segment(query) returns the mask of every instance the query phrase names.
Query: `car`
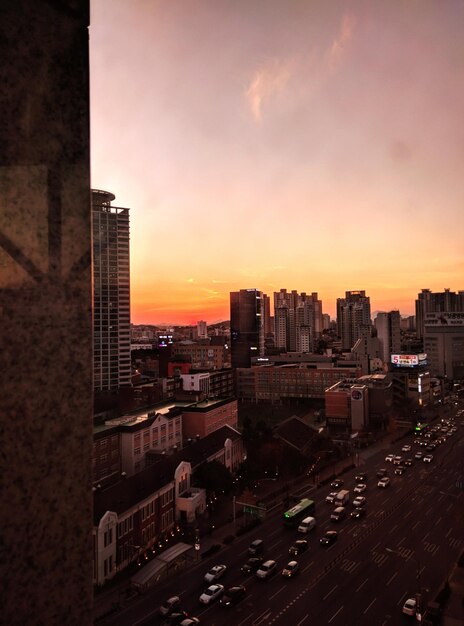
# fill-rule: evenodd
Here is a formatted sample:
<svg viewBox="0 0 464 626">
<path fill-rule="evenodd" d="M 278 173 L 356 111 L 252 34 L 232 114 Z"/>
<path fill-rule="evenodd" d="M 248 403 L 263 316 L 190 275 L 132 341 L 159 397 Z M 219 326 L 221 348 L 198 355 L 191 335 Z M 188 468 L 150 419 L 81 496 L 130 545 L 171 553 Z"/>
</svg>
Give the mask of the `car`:
<svg viewBox="0 0 464 626">
<path fill-rule="evenodd" d="M 354 507 L 361 507 L 365 505 L 366 503 L 366 498 L 362 496 L 359 496 L 354 499 L 352 504 L 353 504 Z"/>
<path fill-rule="evenodd" d="M 180 597 L 176 596 L 172 596 L 163 602 L 159 609 L 159 613 L 163 616 L 168 616 L 180 606 Z"/>
<path fill-rule="evenodd" d="M 328 503 L 332 503 L 334 502 L 336 497 L 338 494 L 338 492 L 330 492 L 326 498 L 325 497 L 325 502 Z"/>
<path fill-rule="evenodd" d="M 403 452 L 407 452 L 411 451 L 411 445 L 407 444 L 406 444 L 402 447 L 401 451 Z"/>
<path fill-rule="evenodd" d="M 255 539 L 250 545 L 248 549 L 248 554 L 251 556 L 255 556 L 262 553 L 264 549 L 264 543 L 262 539 Z"/>
<path fill-rule="evenodd" d="M 282 576 L 289 578 L 293 577 L 297 574 L 299 573 L 299 565 L 297 561 L 293 560 L 286 565 L 282 571 Z"/>
<path fill-rule="evenodd" d="M 180 623 L 180 626 L 192 626 L 200 624 L 200 622 L 199 618 L 195 617 L 192 616 L 187 618 Z"/>
<path fill-rule="evenodd" d="M 433 455 L 432 454 L 428 454 L 424 456 L 423 459 L 424 462 L 431 463 L 433 459 Z"/>
<path fill-rule="evenodd" d="M 308 546 L 309 545 L 307 540 L 297 540 L 288 550 L 289 554 L 297 556 L 298 555 L 307 550 Z"/>
<path fill-rule="evenodd" d="M 397 456 L 394 457 L 393 462 L 394 465 L 399 465 L 401 464 L 403 459 L 402 456 L 397 455 Z"/>
<path fill-rule="evenodd" d="M 364 483 L 360 483 L 355 486 L 353 491 L 356 493 L 362 493 L 367 490 L 367 485 Z"/>
<path fill-rule="evenodd" d="M 213 566 L 204 576 L 204 582 L 211 583 L 217 580 L 223 576 L 227 570 L 227 566 L 223 564 Z"/>
<path fill-rule="evenodd" d="M 387 477 L 382 477 L 378 482 L 378 487 L 381 488 L 385 488 L 389 486 L 390 484 L 390 479 Z"/>
<path fill-rule="evenodd" d="M 415 616 L 416 614 L 416 610 L 417 602 L 415 598 L 410 598 L 405 601 L 405 602 L 402 609 L 403 614 L 410 616 Z"/>
<path fill-rule="evenodd" d="M 256 576 L 261 579 L 265 579 L 269 578 L 275 574 L 276 570 L 277 564 L 275 560 L 266 560 L 260 567 L 256 572 Z"/>
<path fill-rule="evenodd" d="M 423 452 L 419 451 L 414 455 L 414 457 L 417 461 L 418 460 L 422 459 L 423 455 Z"/>
<path fill-rule="evenodd" d="M 333 543 L 337 541 L 338 537 L 338 535 L 337 531 L 326 531 L 319 541 L 321 546 L 328 546 L 333 544 Z"/>
<path fill-rule="evenodd" d="M 264 559 L 261 557 L 252 557 L 247 560 L 247 561 L 241 568 L 241 572 L 248 574 L 255 573 L 262 563 L 263 563 Z"/>
<path fill-rule="evenodd" d="M 341 487 L 344 483 L 345 482 L 341 479 L 336 479 L 330 483 L 331 488 L 337 489 Z"/>
<path fill-rule="evenodd" d="M 404 465 L 409 467 L 413 465 L 413 459 L 411 458 L 406 458 L 404 461 Z"/>
<path fill-rule="evenodd" d="M 378 478 L 382 478 L 388 475 L 388 470 L 384 468 L 382 468 L 378 470 L 376 474 Z"/>
<path fill-rule="evenodd" d="M 330 520 L 334 522 L 338 522 L 342 520 L 346 515 L 346 510 L 344 507 L 340 506 L 335 508 L 330 517 Z"/>
<path fill-rule="evenodd" d="M 365 516 L 366 514 L 366 510 L 365 508 L 361 506 L 362 507 L 358 507 L 350 513 L 350 517 L 353 519 L 358 519 Z"/>
<path fill-rule="evenodd" d="M 201 595 L 199 599 L 200 603 L 205 604 L 212 604 L 217 600 L 221 598 L 224 592 L 224 586 L 220 584 L 213 584 L 208 587 Z"/>
<path fill-rule="evenodd" d="M 188 613 L 184 611 L 176 611 L 167 616 L 164 622 L 164 626 L 180 626 L 180 625 L 185 619 L 189 617 Z"/>
<path fill-rule="evenodd" d="M 428 452 L 433 452 L 436 446 L 431 444 L 427 446 L 426 445 L 425 451 Z"/>
<path fill-rule="evenodd" d="M 388 462 L 393 462 L 393 461 L 395 457 L 393 454 L 389 454 L 385 457 L 385 461 Z"/>
<path fill-rule="evenodd" d="M 362 483 L 367 481 L 367 473 L 363 472 L 359 473 L 355 476 L 355 481 L 359 482 L 357 483 Z"/>
<path fill-rule="evenodd" d="M 402 475 L 405 473 L 406 469 L 407 468 L 403 465 L 400 465 L 396 467 L 394 471 L 395 475 Z"/>
<path fill-rule="evenodd" d="M 238 585 L 230 588 L 225 592 L 220 601 L 221 605 L 226 606 L 230 606 L 239 602 L 243 599 L 246 594 L 246 588 L 242 585 Z"/>
</svg>

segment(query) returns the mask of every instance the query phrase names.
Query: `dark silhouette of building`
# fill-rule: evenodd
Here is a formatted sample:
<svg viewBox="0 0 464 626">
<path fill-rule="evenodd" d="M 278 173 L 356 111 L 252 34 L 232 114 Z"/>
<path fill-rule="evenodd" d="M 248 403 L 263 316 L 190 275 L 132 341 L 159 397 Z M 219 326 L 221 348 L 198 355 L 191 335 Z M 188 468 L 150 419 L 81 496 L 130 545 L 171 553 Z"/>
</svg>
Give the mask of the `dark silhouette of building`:
<svg viewBox="0 0 464 626">
<path fill-rule="evenodd" d="M 242 367 L 250 367 L 252 357 L 259 356 L 264 354 L 264 327 L 263 304 L 263 296 L 262 292 L 255 289 L 246 289 L 236 292 L 231 292 L 230 297 L 231 354 L 231 363 L 233 368 Z"/>
</svg>

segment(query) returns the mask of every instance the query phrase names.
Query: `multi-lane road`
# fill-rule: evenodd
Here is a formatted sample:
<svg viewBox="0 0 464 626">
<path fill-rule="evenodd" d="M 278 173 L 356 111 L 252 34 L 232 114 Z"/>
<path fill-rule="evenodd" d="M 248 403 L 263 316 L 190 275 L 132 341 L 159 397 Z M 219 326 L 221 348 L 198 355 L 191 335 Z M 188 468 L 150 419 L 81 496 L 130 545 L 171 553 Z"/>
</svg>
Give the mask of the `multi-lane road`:
<svg viewBox="0 0 464 626">
<path fill-rule="evenodd" d="M 208 626 L 307 626 L 314 624 L 337 626 L 395 625 L 408 622 L 408 617 L 402 615 L 402 607 L 406 599 L 420 592 L 424 605 L 436 594 L 464 546 L 464 533 L 462 517 L 464 494 L 455 484 L 464 475 L 464 426 L 459 425 L 457 432 L 434 450 L 432 464 L 418 460 L 401 476 L 394 475 L 394 466 L 384 461 L 387 452 L 412 457 L 419 448 L 413 445 L 410 453 L 401 453 L 402 444 L 412 443 L 412 437 L 397 443 L 389 450 L 375 454 L 360 467 L 344 475 L 344 488 L 349 489 L 353 501 L 354 476 L 361 470 L 368 473 L 367 489 L 363 494 L 367 499 L 367 515 L 359 520 L 346 519 L 338 523 L 329 520 L 333 507 L 324 501 L 330 487 L 306 492 L 316 503 L 317 528 L 308 534 L 309 549 L 297 558 L 301 573 L 293 579 L 283 579 L 279 572 L 290 559 L 288 548 L 300 535 L 294 530 L 285 529 L 282 524 L 282 511 L 277 511 L 253 533 L 236 539 L 234 543 L 206 561 L 157 587 L 129 605 L 111 620 L 111 624 L 141 626 L 159 623 L 158 608 L 162 601 L 173 594 L 181 596 L 182 608 Z M 202 578 L 210 566 L 222 562 L 229 568 L 219 582 L 227 587 L 238 584 L 246 585 L 247 593 L 242 602 L 231 608 L 226 608 L 218 604 L 206 607 L 199 603 L 198 598 L 206 586 Z M 248 544 L 257 537 L 265 541 L 265 557 L 278 561 L 278 573 L 268 581 L 241 574 L 240 567 L 246 560 Z M 381 467 L 388 467 L 391 484 L 387 489 L 377 488 L 376 471 Z M 338 541 L 328 548 L 320 546 L 319 539 L 328 528 L 339 532 Z"/>
</svg>

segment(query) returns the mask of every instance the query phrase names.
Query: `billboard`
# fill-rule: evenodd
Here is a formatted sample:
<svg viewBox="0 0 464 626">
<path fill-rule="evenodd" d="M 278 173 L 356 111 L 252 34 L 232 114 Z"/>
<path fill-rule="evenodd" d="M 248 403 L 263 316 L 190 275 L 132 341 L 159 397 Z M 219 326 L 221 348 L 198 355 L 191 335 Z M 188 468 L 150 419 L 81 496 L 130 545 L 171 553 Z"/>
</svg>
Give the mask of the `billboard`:
<svg viewBox="0 0 464 626">
<path fill-rule="evenodd" d="M 464 326 L 464 312 L 440 312 L 438 313 L 426 313 L 424 321 L 425 326 L 441 326 L 439 327 L 448 326 Z"/>
<path fill-rule="evenodd" d="M 392 367 L 397 368 L 405 367 L 407 368 L 422 367 L 427 365 L 427 353 L 422 353 L 418 354 L 391 354 L 391 361 Z"/>
</svg>

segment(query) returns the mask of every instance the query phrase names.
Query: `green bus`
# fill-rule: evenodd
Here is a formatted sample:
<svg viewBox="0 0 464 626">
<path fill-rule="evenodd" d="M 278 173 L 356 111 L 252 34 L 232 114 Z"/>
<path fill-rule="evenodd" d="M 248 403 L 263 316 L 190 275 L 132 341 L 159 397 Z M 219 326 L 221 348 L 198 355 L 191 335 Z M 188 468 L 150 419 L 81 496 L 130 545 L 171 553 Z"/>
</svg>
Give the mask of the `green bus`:
<svg viewBox="0 0 464 626">
<path fill-rule="evenodd" d="M 298 525 L 305 517 L 313 515 L 315 511 L 315 501 L 305 498 L 300 501 L 300 502 L 284 513 L 283 520 L 285 526 L 290 527 L 294 527 Z"/>
</svg>

